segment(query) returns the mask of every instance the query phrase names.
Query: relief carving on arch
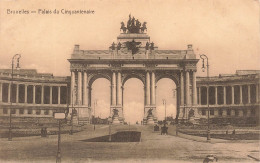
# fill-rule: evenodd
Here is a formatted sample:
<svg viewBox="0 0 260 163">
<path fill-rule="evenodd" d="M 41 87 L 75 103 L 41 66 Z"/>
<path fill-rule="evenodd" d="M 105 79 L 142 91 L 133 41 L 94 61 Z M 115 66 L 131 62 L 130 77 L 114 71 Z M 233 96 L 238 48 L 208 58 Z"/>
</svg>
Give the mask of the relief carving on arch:
<svg viewBox="0 0 260 163">
<path fill-rule="evenodd" d="M 155 78 L 156 84 L 160 79 L 165 78 L 169 78 L 173 80 L 176 85 L 177 86 L 178 86 L 180 81 L 179 77 L 179 73 L 175 71 L 166 71 L 162 72 L 157 72 L 155 75 L 156 80 Z"/>
<path fill-rule="evenodd" d="M 98 71 L 91 71 L 89 72 L 88 73 L 88 85 L 91 86 L 96 79 L 100 78 L 104 78 L 110 81 L 111 83 L 112 73 L 107 71 L 108 72 Z"/>
<path fill-rule="evenodd" d="M 140 72 L 132 71 L 130 72 L 122 72 L 122 85 L 124 85 L 124 84 L 128 79 L 132 78 L 136 78 L 141 80 L 144 85 L 145 83 L 145 72 Z"/>
</svg>

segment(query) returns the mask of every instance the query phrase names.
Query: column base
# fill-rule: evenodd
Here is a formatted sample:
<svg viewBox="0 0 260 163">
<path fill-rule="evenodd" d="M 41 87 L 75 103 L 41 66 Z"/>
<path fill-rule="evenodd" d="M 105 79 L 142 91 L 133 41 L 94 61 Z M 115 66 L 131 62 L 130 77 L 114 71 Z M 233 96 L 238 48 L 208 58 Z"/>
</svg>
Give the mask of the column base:
<svg viewBox="0 0 260 163">
<path fill-rule="evenodd" d="M 113 116 L 112 120 L 112 124 L 121 124 L 119 120 L 119 116 Z"/>
<path fill-rule="evenodd" d="M 70 121 L 72 120 L 72 123 L 75 124 L 90 124 L 91 122 L 91 108 L 87 106 L 73 106 L 76 108 L 71 108 L 69 109 L 69 113 L 67 117 L 67 120 Z M 75 111 L 72 111 L 73 110 Z"/>
<path fill-rule="evenodd" d="M 188 123 L 197 124 L 200 117 L 199 118 L 198 110 L 197 106 L 180 106 L 179 116 L 178 119 L 180 123 Z"/>
</svg>

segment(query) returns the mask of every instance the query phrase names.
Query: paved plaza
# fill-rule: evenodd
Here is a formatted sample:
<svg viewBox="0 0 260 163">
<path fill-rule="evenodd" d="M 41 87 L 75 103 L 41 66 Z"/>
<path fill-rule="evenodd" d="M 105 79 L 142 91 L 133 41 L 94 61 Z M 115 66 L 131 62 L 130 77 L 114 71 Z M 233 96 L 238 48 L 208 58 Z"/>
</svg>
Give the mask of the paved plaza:
<svg viewBox="0 0 260 163">
<path fill-rule="evenodd" d="M 210 143 L 205 141 L 205 139 L 193 136 L 189 136 L 181 134 L 177 137 L 175 134 L 175 130 L 173 127 L 169 129 L 169 135 L 162 135 L 158 132 L 154 132 L 152 126 L 124 126 L 120 125 L 116 126 L 112 126 L 112 132 L 129 130 L 136 131 L 141 131 L 141 142 L 86 142 L 85 140 L 101 136 L 108 135 L 109 130 L 109 125 L 97 125 L 95 132 L 92 125 L 84 126 L 83 131 L 71 135 L 67 134 L 62 134 L 61 139 L 62 139 L 61 144 L 62 162 L 123 162 L 121 161 L 127 162 L 202 162 L 205 157 L 209 154 L 215 154 L 218 158 L 218 162 L 257 162 L 252 157 L 256 158 L 259 157 L 259 141 L 248 141 L 232 141 L 212 139 Z M 46 138 L 42 138 L 39 136 L 13 138 L 13 141 L 9 141 L 5 138 L 0 138 L 0 155 L 1 161 L 8 162 L 18 161 L 19 162 L 55 162 L 57 149 L 57 135 L 51 135 Z"/>
</svg>

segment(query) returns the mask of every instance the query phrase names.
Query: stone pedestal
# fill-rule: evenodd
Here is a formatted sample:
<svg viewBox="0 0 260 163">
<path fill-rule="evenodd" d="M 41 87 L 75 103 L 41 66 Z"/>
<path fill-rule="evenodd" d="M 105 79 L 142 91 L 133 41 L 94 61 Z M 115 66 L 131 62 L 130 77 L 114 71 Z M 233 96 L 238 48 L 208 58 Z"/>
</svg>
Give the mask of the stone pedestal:
<svg viewBox="0 0 260 163">
<path fill-rule="evenodd" d="M 148 115 L 147 118 L 147 123 L 145 123 L 149 125 L 150 124 L 154 124 L 154 120 L 153 115 Z"/>
<path fill-rule="evenodd" d="M 115 124 L 120 124 L 119 117 L 118 115 L 114 115 L 112 119 L 113 120 L 112 123 Z"/>
<path fill-rule="evenodd" d="M 112 118 L 112 124 L 122 124 L 124 123 L 123 112 L 122 107 L 120 106 L 113 106 L 115 107 L 111 107 L 111 115 L 110 115 Z"/>
<path fill-rule="evenodd" d="M 156 111 L 156 107 L 154 106 L 147 106 L 143 109 L 145 110 L 144 120 L 143 118 L 143 123 L 144 125 L 149 124 L 157 124 L 157 120 L 156 113 L 157 115 Z"/>
</svg>

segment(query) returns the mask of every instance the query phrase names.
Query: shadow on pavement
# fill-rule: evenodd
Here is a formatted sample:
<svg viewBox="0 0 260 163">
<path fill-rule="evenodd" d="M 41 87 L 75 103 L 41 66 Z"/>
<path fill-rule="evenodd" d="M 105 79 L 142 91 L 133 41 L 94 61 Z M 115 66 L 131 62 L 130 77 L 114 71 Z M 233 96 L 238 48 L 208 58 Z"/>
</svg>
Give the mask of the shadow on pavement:
<svg viewBox="0 0 260 163">
<path fill-rule="evenodd" d="M 97 137 L 89 139 L 82 140 L 80 141 L 89 142 L 140 142 L 141 136 L 141 132 L 135 131 L 121 131 L 111 135 L 111 141 L 109 141 L 109 137 L 110 137 L 109 135 L 101 136 L 102 137 Z"/>
</svg>

